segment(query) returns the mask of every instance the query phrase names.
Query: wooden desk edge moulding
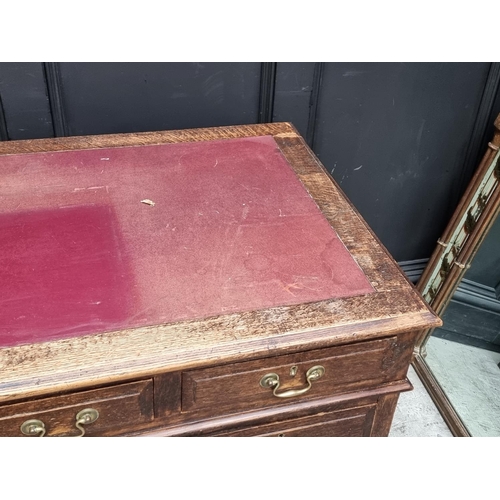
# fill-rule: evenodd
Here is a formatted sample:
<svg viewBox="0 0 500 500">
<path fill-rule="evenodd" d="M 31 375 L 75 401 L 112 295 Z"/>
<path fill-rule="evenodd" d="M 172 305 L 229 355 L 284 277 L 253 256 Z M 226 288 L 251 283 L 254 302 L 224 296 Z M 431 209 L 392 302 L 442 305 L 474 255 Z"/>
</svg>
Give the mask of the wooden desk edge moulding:
<svg viewBox="0 0 500 500">
<path fill-rule="evenodd" d="M 399 392 L 411 389 L 406 375 L 417 338 L 423 331 L 442 325 L 439 319 L 424 301 L 292 125 L 288 122 L 200 129 L 0 142 L 0 193 L 6 202 L 0 208 L 9 218 L 5 227 L 12 228 L 11 215 L 17 213 L 26 186 L 16 179 L 44 169 L 58 154 L 112 151 L 125 155 L 137 152 L 138 148 L 168 145 L 199 145 L 201 149 L 220 141 L 246 140 L 242 148 L 269 147 L 270 139 L 345 248 L 368 285 L 355 293 L 302 302 L 296 298 L 303 286 L 295 282 L 284 285 L 292 302 L 201 317 L 197 316 L 157 324 L 134 324 L 125 328 L 29 342 L 0 346 L 0 436 L 155 435 L 288 435 L 353 436 L 388 435 Z M 163 200 L 146 194 L 135 201 L 151 214 Z M 45 198 L 45 187 L 38 183 L 32 190 L 35 209 Z M 59 177 L 72 184 L 69 167 Z M 115 415 L 119 407 L 124 415 L 114 422 L 106 413 Z M 60 186 L 54 182 L 49 188 L 51 200 Z M 286 193 L 280 193 L 280 185 L 268 188 L 286 200 Z M 261 261 L 255 260 L 253 273 L 261 272 Z M 110 197 L 102 188 L 94 197 Z M 224 256 L 226 264 L 232 262 L 230 256 Z M 1 301 L 7 304 L 7 290 Z M 332 267 L 332 280 L 338 279 Z M 244 219 L 249 211 L 243 206 Z M 26 167 L 18 167 L 25 158 Z"/>
</svg>

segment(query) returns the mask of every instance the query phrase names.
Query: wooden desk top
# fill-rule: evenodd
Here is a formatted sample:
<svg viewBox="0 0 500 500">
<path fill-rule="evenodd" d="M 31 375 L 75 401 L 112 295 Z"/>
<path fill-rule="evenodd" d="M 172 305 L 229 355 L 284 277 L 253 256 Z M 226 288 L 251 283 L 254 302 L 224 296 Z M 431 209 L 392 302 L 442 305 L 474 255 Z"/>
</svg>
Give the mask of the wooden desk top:
<svg viewBox="0 0 500 500">
<path fill-rule="evenodd" d="M 232 361 L 261 355 L 275 348 L 296 349 L 320 347 L 409 328 L 436 326 L 438 322 L 290 124 L 263 125 L 0 143 L 0 400 L 25 396 L 115 380 L 222 360 Z"/>
<path fill-rule="evenodd" d="M 374 290 L 284 158 L 271 135 L 229 140 L 15 155 L 0 157 L 0 169 L 5 192 L 0 199 L 0 301 L 1 307 L 0 346 L 37 342 L 226 314 L 370 293 Z"/>
</svg>

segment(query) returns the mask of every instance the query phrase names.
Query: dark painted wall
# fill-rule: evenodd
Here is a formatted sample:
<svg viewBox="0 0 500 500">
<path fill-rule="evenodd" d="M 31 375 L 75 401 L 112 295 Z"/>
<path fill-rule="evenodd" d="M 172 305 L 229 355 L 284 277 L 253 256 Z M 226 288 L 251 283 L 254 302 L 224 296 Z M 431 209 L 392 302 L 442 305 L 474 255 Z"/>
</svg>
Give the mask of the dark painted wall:
<svg viewBox="0 0 500 500">
<path fill-rule="evenodd" d="M 60 69 L 63 102 L 69 135 L 78 135 L 159 130 L 255 123 L 258 117 L 260 63 L 172 63 L 168 64 L 152 63 L 82 63 L 78 64 L 62 63 Z"/>
<path fill-rule="evenodd" d="M 320 158 L 370 225 L 398 261 L 426 257 L 432 252 L 438 236 L 432 228 L 443 227 L 449 219 L 451 210 L 456 203 L 458 175 L 463 167 L 463 159 L 473 127 L 489 68 L 488 64 L 345 64 L 326 64 L 320 96 L 317 130 L 314 147 Z"/>
<path fill-rule="evenodd" d="M 4 120 L 5 126 L 4 134 L 0 133 L 0 138 L 15 140 L 49 137 L 53 136 L 53 129 L 46 84 L 43 67 L 40 63 L 0 63 L 0 122 Z"/>
<path fill-rule="evenodd" d="M 254 123 L 260 121 L 291 121 L 304 136 L 330 172 L 396 259 L 402 261 L 428 257 L 457 203 L 483 151 L 495 108 L 500 104 L 498 89 L 499 69 L 488 63 L 189 63 L 0 63 L 0 137 L 4 140 L 70 135 L 140 131 Z"/>
</svg>

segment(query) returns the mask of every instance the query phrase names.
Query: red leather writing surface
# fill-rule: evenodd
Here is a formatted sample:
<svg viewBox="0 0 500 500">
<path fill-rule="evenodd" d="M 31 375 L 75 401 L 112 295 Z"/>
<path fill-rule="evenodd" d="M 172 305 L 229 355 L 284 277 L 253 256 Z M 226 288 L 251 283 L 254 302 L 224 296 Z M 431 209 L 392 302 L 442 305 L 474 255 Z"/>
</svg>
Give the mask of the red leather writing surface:
<svg viewBox="0 0 500 500">
<path fill-rule="evenodd" d="M 341 242 L 280 152 L 271 136 L 235 140 L 4 156 L 0 163 L 0 345 L 10 345 L 223 314 L 370 293 L 374 291 L 363 273 Z M 140 202 L 146 199 L 153 200 L 154 206 Z"/>
<path fill-rule="evenodd" d="M 15 343 L 21 341 L 36 341 L 45 332 L 50 332 L 49 337 L 87 332 L 95 328 L 115 327 L 127 319 L 130 312 L 127 302 L 128 291 L 132 283 L 127 282 L 131 274 L 122 260 L 123 253 L 120 246 L 113 215 L 107 206 L 84 206 L 0 215 L 0 257 L 1 323 L 1 343 Z"/>
</svg>

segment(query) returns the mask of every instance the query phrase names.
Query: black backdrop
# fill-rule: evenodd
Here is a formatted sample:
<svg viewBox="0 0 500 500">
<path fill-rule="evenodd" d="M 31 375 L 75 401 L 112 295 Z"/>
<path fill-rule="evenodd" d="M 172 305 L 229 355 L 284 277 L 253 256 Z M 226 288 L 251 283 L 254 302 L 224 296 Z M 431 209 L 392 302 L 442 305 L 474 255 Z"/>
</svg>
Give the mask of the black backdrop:
<svg viewBox="0 0 500 500">
<path fill-rule="evenodd" d="M 4 140 L 213 126 L 273 121 L 292 121 L 397 261 L 413 261 L 428 258 L 453 211 L 485 148 L 494 118 L 500 110 L 500 64 L 496 63 L 0 63 L 0 139 Z"/>
</svg>

